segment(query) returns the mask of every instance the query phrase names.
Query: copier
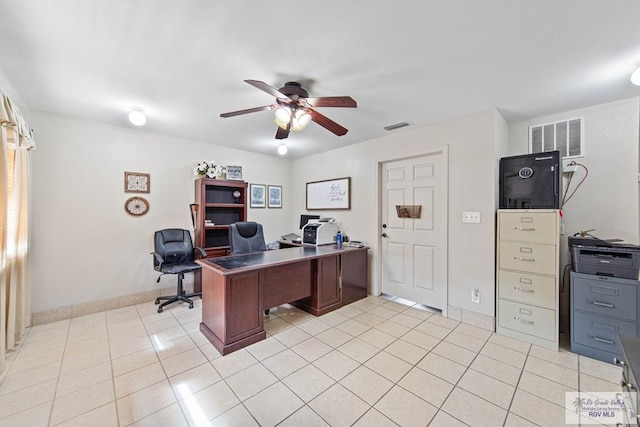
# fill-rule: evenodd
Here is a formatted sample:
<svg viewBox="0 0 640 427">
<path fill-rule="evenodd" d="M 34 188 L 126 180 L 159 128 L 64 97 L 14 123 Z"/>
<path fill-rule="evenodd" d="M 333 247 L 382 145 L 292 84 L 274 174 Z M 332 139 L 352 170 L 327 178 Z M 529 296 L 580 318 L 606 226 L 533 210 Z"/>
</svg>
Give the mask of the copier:
<svg viewBox="0 0 640 427">
<path fill-rule="evenodd" d="M 569 237 L 568 241 L 572 264 L 574 272 L 629 279 L 640 280 L 640 246 L 618 243 L 593 237 Z"/>
<path fill-rule="evenodd" d="M 303 236 L 303 243 L 307 244 L 320 245 L 331 244 L 335 243 L 336 235 L 338 231 L 338 227 L 335 222 L 335 218 L 322 218 L 318 219 L 312 219 L 305 225 L 304 225 L 302 230 Z"/>
</svg>

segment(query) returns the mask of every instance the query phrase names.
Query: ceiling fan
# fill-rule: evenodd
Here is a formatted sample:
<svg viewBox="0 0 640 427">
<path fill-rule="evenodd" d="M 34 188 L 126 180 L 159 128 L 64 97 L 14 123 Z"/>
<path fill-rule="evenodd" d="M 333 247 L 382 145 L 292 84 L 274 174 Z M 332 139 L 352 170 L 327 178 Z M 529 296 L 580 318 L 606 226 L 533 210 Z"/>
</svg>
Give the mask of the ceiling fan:
<svg viewBox="0 0 640 427">
<path fill-rule="evenodd" d="M 219 115 L 224 118 L 268 110 L 276 110 L 275 122 L 278 126 L 275 139 L 284 139 L 288 137 L 290 131 L 295 131 L 303 129 L 312 121 L 318 124 L 338 136 L 345 135 L 349 130 L 316 111 L 313 107 L 338 107 L 357 108 L 357 102 L 348 96 L 322 97 L 310 98 L 307 91 L 297 82 L 286 82 L 282 88 L 277 89 L 261 81 L 255 80 L 243 80 L 247 83 L 275 97 L 277 103 L 269 105 L 230 112 Z"/>
</svg>

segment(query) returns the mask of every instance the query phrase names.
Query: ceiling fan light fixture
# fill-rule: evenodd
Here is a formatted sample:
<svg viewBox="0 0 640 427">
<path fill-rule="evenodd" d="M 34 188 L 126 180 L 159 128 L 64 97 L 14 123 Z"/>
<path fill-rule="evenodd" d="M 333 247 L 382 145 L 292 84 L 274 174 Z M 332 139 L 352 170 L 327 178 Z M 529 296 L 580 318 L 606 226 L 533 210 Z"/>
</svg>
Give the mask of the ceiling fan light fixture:
<svg viewBox="0 0 640 427">
<path fill-rule="evenodd" d="M 131 123 L 136 126 L 143 126 L 146 122 L 146 115 L 144 114 L 144 110 L 138 107 L 132 107 L 131 110 L 128 115 L 128 118 Z"/>
<path fill-rule="evenodd" d="M 291 128 L 292 131 L 297 131 L 305 129 L 310 123 L 312 119 L 311 115 L 307 111 L 300 109 L 295 112 L 293 119 L 293 122 Z"/>
<path fill-rule="evenodd" d="M 638 65 L 631 75 L 630 77 L 631 83 L 637 86 L 640 86 L 640 65 Z"/>
<path fill-rule="evenodd" d="M 280 155 L 285 155 L 288 151 L 288 147 L 283 143 L 279 144 L 277 151 Z"/>
<path fill-rule="evenodd" d="M 286 129 L 291 119 L 291 109 L 288 107 L 281 107 L 276 109 L 274 122 L 283 129 Z"/>
</svg>

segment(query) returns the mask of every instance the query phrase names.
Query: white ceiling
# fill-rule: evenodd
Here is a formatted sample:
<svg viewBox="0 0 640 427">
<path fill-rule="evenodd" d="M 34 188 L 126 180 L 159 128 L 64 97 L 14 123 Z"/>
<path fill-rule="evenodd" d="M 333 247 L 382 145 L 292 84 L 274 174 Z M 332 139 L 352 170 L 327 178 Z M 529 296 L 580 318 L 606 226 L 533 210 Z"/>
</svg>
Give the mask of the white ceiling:
<svg viewBox="0 0 640 427">
<path fill-rule="evenodd" d="M 340 138 L 315 124 L 288 137 L 289 158 L 296 158 L 390 134 L 382 127 L 403 120 L 417 127 L 496 106 L 509 122 L 640 95 L 640 89 L 629 82 L 629 76 L 640 57 L 640 2 L 636 0 L 341 0 L 219 1 L 189 0 L 0 0 L 0 69 L 22 107 L 127 127 L 126 114 L 131 105 L 145 108 L 149 120 L 144 130 L 277 156 L 273 113 L 268 111 L 222 119 L 220 113 L 271 104 L 273 97 L 243 82 L 244 78 L 261 80 L 277 88 L 290 80 L 309 81 L 310 96 L 350 95 L 358 102 L 358 109 L 324 108 L 318 110 L 350 130 Z"/>
</svg>

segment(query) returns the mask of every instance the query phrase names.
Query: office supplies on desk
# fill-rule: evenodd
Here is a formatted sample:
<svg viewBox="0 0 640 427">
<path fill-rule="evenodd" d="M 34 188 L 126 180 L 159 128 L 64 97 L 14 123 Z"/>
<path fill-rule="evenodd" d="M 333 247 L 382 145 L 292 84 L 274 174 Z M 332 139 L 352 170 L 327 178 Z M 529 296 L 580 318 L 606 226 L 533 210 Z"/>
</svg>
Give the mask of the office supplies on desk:
<svg viewBox="0 0 640 427">
<path fill-rule="evenodd" d="M 298 235 L 294 233 L 289 233 L 289 234 L 281 236 L 282 240 L 297 241 L 301 240 L 301 236 Z"/>
<path fill-rule="evenodd" d="M 315 220 L 310 220 L 303 228 L 303 243 L 316 245 L 333 244 L 335 241 L 336 235 L 338 231 L 338 226 L 335 222 L 335 218 L 323 218 Z"/>
</svg>

